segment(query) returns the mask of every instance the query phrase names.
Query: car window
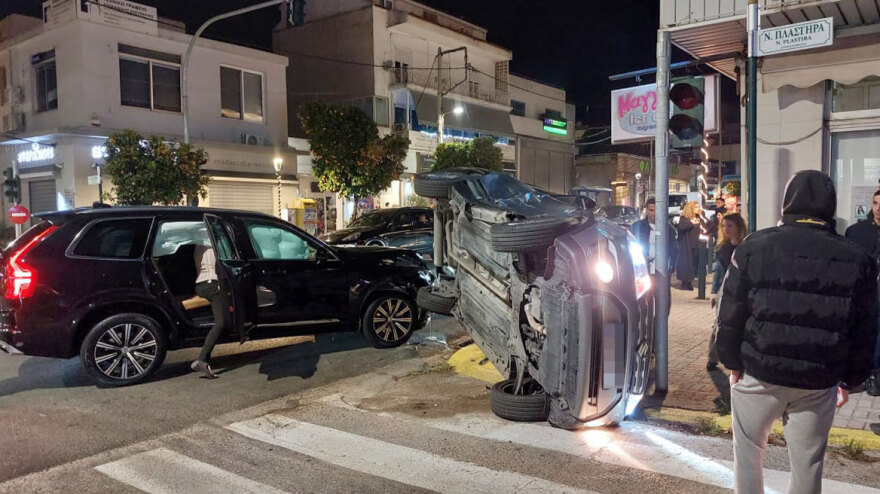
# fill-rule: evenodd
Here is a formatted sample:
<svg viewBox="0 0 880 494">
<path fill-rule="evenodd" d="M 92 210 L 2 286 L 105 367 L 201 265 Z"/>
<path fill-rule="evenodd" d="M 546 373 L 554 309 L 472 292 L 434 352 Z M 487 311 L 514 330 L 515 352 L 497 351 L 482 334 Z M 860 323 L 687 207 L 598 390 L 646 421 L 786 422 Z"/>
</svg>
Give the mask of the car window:
<svg viewBox="0 0 880 494">
<path fill-rule="evenodd" d="M 217 258 L 221 260 L 231 260 L 235 258 L 234 250 L 228 235 L 219 217 L 212 215 L 206 215 L 206 221 L 211 229 L 212 235 L 217 248 Z"/>
<path fill-rule="evenodd" d="M 298 233 L 272 224 L 255 221 L 244 220 L 245 227 L 258 259 L 293 260 L 316 260 L 317 249 L 308 242 L 305 237 Z"/>
<path fill-rule="evenodd" d="M 87 257 L 123 259 L 134 259 L 142 257 L 152 221 L 152 218 L 127 218 L 115 220 L 105 220 L 92 223 L 72 251 L 72 255 Z"/>
<path fill-rule="evenodd" d="M 433 222 L 434 216 L 432 211 L 425 212 L 418 212 L 415 222 L 415 226 L 418 228 L 424 228 L 433 227 Z"/>
<path fill-rule="evenodd" d="M 395 224 L 398 226 L 410 226 L 413 222 L 413 218 L 412 213 L 406 212 L 404 213 L 400 213 L 395 219 Z"/>
<path fill-rule="evenodd" d="M 151 257 L 160 257 L 175 254 L 182 245 L 196 245 L 211 246 L 211 241 L 204 221 L 164 221 L 159 224 L 157 233 L 152 248 Z"/>
<path fill-rule="evenodd" d="M 372 227 L 385 225 L 391 219 L 394 212 L 389 210 L 379 210 L 381 211 L 376 211 L 365 214 L 352 222 L 349 226 L 354 227 Z"/>
</svg>

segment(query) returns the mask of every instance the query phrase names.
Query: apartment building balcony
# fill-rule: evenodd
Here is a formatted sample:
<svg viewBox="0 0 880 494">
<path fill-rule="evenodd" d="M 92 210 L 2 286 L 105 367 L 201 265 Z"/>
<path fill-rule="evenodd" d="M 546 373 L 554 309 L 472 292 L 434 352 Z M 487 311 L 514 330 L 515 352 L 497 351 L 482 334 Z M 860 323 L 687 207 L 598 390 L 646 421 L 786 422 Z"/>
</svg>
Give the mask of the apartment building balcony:
<svg viewBox="0 0 880 494">
<path fill-rule="evenodd" d="M 457 96 L 483 103 L 488 103 L 509 111 L 510 97 L 507 91 L 507 80 L 497 82 L 495 78 L 474 70 L 469 70 L 462 68 L 450 68 L 441 70 L 439 74 L 437 70 L 417 69 L 406 67 L 393 67 L 389 69 L 391 77 L 391 89 L 405 87 L 415 92 L 427 91 L 437 95 L 439 82 L 448 96 Z M 458 84 L 450 92 L 449 88 Z"/>
<path fill-rule="evenodd" d="M 745 51 L 746 41 L 746 19 L 748 0 L 661 0 L 661 28 L 671 32 L 672 43 L 696 58 L 700 58 Z M 834 18 L 835 30 L 857 27 L 880 22 L 880 0 L 758 0 L 761 11 L 761 25 L 764 29 L 830 17 Z M 731 78 L 735 77 L 735 60 L 731 58 L 711 63 L 715 69 Z"/>
</svg>

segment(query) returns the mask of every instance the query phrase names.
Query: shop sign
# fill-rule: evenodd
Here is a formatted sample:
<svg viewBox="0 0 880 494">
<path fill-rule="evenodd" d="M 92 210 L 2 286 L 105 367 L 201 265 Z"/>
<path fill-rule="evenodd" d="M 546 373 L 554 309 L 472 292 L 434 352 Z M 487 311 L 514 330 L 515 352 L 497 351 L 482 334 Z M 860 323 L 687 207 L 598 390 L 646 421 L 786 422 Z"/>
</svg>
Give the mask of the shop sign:
<svg viewBox="0 0 880 494">
<path fill-rule="evenodd" d="M 38 144 L 34 143 L 29 150 L 22 151 L 17 154 L 17 161 L 20 163 L 30 163 L 40 161 L 51 160 L 55 158 L 55 148 L 51 146 L 41 146 Z"/>
<path fill-rule="evenodd" d="M 764 56 L 773 55 L 829 46 L 833 46 L 834 28 L 834 21 L 833 17 L 826 18 L 767 29 L 760 30 L 758 34 L 758 56 Z"/>
<path fill-rule="evenodd" d="M 567 135 L 568 133 L 566 120 L 560 120 L 548 118 L 543 118 L 543 130 L 549 133 L 560 135 Z"/>
<path fill-rule="evenodd" d="M 612 144 L 636 142 L 647 142 L 653 140 L 656 134 L 656 128 L 657 110 L 659 101 L 656 84 L 651 84 L 613 91 L 611 97 Z M 705 101 L 704 130 L 709 133 L 717 132 L 718 128 L 717 116 L 718 100 L 718 75 L 704 76 L 705 84 Z"/>
</svg>

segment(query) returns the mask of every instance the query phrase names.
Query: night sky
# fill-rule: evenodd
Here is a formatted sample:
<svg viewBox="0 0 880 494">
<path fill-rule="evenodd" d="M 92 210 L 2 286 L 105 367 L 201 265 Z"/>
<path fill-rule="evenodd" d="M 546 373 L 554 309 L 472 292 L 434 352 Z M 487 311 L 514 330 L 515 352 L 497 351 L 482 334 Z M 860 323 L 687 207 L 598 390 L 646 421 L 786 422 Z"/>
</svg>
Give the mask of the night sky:
<svg viewBox="0 0 880 494">
<path fill-rule="evenodd" d="M 635 80 L 613 83 L 608 81 L 608 75 L 656 66 L 655 47 L 659 15 L 659 1 L 652 0 L 421 0 L 424 4 L 460 17 L 488 29 L 488 40 L 511 49 L 514 55 L 511 72 L 565 88 L 568 100 L 578 106 L 578 118 L 595 125 L 608 124 L 610 90 L 635 84 Z M 278 9 L 267 8 L 241 18 L 221 21 L 207 31 L 207 37 L 271 50 L 271 32 L 279 19 Z M 184 21 L 190 33 L 211 16 L 248 5 L 256 4 L 261 0 L 140 0 L 140 3 L 157 7 L 160 16 Z M 12 12 L 39 16 L 42 0 L 0 0 L 0 18 Z M 643 82 L 654 82 L 650 76 Z"/>
</svg>

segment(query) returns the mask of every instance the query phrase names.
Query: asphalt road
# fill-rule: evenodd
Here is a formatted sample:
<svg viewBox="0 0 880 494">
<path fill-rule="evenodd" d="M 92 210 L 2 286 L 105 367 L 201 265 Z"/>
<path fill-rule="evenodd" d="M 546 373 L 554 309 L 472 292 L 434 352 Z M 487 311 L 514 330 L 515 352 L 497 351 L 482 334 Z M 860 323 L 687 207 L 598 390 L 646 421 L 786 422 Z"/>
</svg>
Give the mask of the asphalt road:
<svg viewBox="0 0 880 494">
<path fill-rule="evenodd" d="M 0 449 L 3 459 L 0 463 L 0 482 L 181 429 L 222 414 L 364 373 L 400 360 L 414 358 L 418 352 L 415 346 L 405 345 L 396 349 L 380 350 L 369 347 L 359 333 L 335 333 L 311 337 L 288 338 L 217 346 L 214 356 L 214 367 L 222 376 L 215 380 L 202 379 L 190 370 L 189 364 L 198 354 L 197 348 L 171 352 L 159 372 L 147 382 L 131 387 L 111 389 L 97 387 L 90 382 L 78 359 L 62 360 L 0 355 Z M 417 332 L 414 339 L 432 329 Z"/>
</svg>

